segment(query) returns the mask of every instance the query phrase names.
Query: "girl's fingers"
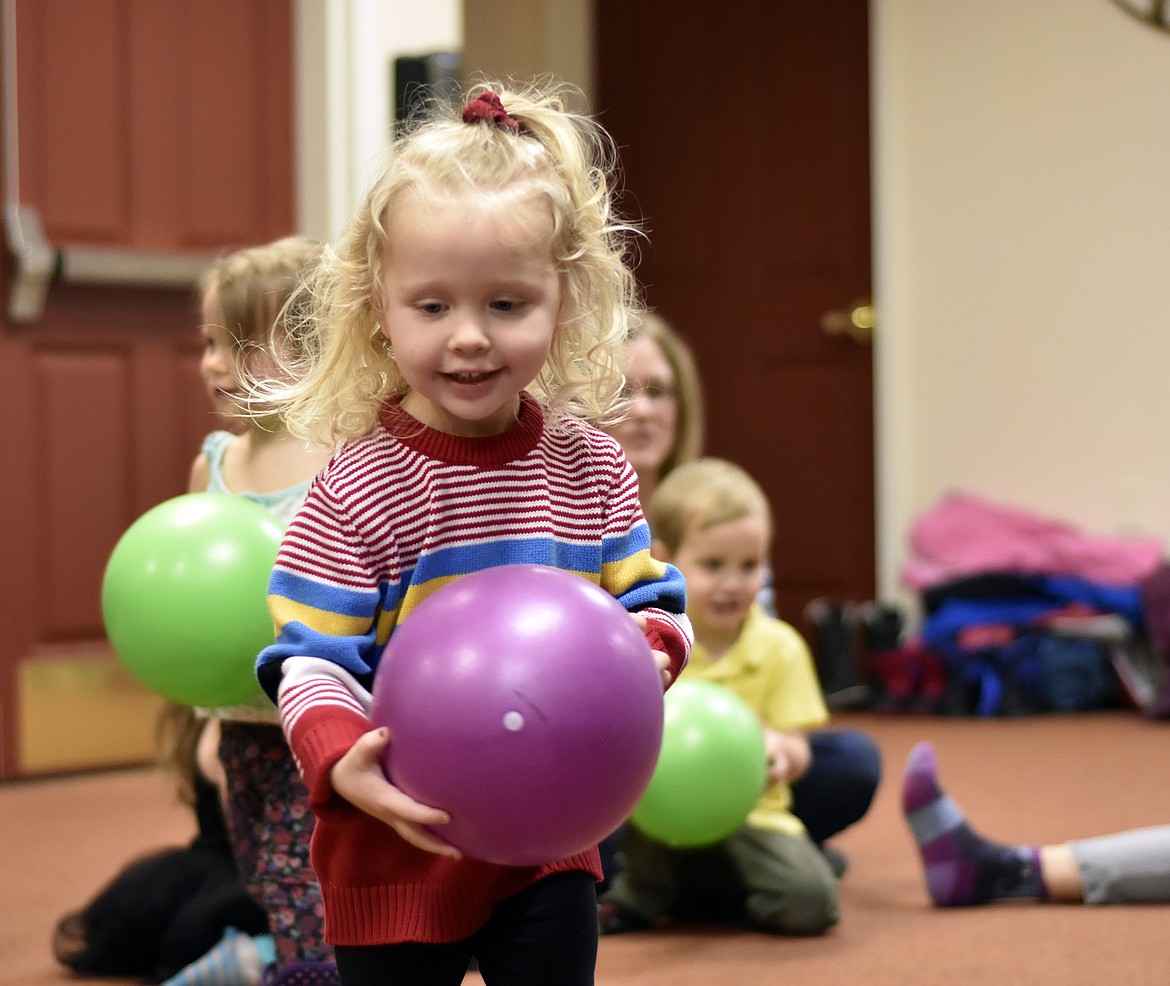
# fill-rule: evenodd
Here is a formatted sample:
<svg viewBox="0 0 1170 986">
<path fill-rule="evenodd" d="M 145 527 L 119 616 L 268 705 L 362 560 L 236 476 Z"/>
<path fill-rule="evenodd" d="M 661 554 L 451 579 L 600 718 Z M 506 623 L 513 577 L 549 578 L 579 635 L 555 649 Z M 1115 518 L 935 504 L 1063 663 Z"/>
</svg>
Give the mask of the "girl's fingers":
<svg viewBox="0 0 1170 986">
<path fill-rule="evenodd" d="M 425 851 L 455 859 L 463 858 L 461 852 L 457 849 L 425 829 L 399 820 L 391 825 L 404 840 Z"/>
</svg>

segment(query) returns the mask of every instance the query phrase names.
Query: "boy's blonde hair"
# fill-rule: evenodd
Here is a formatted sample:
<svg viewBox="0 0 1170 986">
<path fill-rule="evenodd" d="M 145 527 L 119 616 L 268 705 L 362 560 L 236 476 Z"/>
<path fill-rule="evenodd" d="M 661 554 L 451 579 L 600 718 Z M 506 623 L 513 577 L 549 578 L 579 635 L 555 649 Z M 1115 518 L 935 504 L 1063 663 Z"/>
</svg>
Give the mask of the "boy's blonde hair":
<svg viewBox="0 0 1170 986">
<path fill-rule="evenodd" d="M 762 487 L 742 468 L 726 460 L 712 457 L 705 457 L 681 465 L 674 470 L 656 487 L 647 507 L 647 518 L 655 539 L 661 541 L 672 555 L 677 552 L 689 532 L 696 528 L 701 530 L 747 517 L 759 517 L 765 521 L 770 531 L 772 522 L 770 503 Z"/>
<path fill-rule="evenodd" d="M 306 237 L 290 235 L 267 244 L 238 250 L 219 259 L 200 276 L 199 291 L 204 298 L 211 297 L 224 319 L 224 326 L 234 338 L 239 354 L 251 348 L 269 346 L 285 349 L 293 345 L 288 339 L 291 321 L 286 316 L 286 306 L 322 255 L 322 244 Z"/>
<path fill-rule="evenodd" d="M 550 205 L 554 228 L 551 249 L 561 277 L 562 307 L 548 358 L 531 389 L 554 414 L 566 411 L 599 423 L 608 422 L 620 400 L 624 344 L 637 292 L 627 253 L 632 226 L 616 218 L 613 201 L 614 147 L 606 132 L 590 118 L 567 110 L 565 99 L 574 89 L 548 82 L 519 89 L 483 83 L 468 88 L 464 96 L 493 90 L 522 130 L 517 134 L 486 122 L 464 123 L 455 103 L 434 103 L 408 124 L 393 144 L 387 165 L 333 250 L 329 248 L 312 284 L 305 325 L 306 357 L 289 366 L 291 385 L 261 388 L 260 402 L 277 406 L 291 431 L 301 437 L 337 442 L 370 433 L 386 398 L 408 390 L 379 329 L 380 285 L 387 251 L 390 211 L 407 194 L 446 201 L 474 196 L 514 202 L 541 195 Z"/>
</svg>

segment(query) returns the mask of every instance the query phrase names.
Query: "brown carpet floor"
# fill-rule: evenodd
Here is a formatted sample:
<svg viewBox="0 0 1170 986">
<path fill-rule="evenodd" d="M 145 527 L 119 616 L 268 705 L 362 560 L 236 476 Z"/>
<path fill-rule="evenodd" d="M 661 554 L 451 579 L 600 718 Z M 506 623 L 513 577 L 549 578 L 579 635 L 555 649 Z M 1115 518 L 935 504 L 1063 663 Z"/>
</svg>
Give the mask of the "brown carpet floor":
<svg viewBox="0 0 1170 986">
<path fill-rule="evenodd" d="M 1037 984 L 1160 986 L 1170 985 L 1170 907 L 1087 908 L 1082 906 L 1017 904 L 944 911 L 929 907 L 913 845 L 898 808 L 898 789 L 904 757 L 918 738 L 935 741 L 947 787 L 983 833 L 1016 842 L 1056 841 L 1170 821 L 1170 724 L 1149 724 L 1128 711 L 1102 714 L 991 721 L 846 715 L 837 723 L 866 729 L 879 741 L 886 759 L 886 779 L 869 817 L 837 841 L 853 862 L 842 883 L 842 922 L 830 935 L 815 939 L 778 939 L 751 933 L 702 928 L 603 939 L 598 966 L 598 986 L 738 986 L 742 984 L 823 984 L 827 986 L 869 986 L 961 983 L 970 986 Z M 0 786 L 0 871 L 5 879 L 0 927 L 0 985 L 53 986 L 77 980 L 54 964 L 49 949 L 49 931 L 59 914 L 82 903 L 133 854 L 187 840 L 192 826 L 186 811 L 174 803 L 164 779 L 149 770 L 136 770 Z"/>
</svg>

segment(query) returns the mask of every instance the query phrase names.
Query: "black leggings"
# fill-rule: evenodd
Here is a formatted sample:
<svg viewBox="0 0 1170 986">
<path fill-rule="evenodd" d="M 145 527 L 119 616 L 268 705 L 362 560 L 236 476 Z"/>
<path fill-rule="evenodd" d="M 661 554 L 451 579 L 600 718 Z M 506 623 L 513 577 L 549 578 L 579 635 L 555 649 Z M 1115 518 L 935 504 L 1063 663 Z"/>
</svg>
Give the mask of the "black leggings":
<svg viewBox="0 0 1170 986">
<path fill-rule="evenodd" d="M 497 905 L 486 923 L 472 937 L 456 942 L 440 944 L 407 943 L 373 946 L 335 946 L 335 956 L 342 986 L 459 986 L 474 956 L 486 986 L 593 986 L 598 937 L 597 897 L 592 876 L 581 871 L 551 875 Z"/>
</svg>

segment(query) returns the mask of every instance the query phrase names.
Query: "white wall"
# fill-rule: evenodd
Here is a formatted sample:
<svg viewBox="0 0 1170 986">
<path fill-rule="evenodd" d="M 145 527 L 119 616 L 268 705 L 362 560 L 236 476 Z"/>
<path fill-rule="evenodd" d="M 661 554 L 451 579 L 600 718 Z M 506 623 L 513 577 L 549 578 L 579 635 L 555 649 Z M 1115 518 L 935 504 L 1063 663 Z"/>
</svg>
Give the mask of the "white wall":
<svg viewBox="0 0 1170 986">
<path fill-rule="evenodd" d="M 1170 37 L 1128 19 L 1110 0 L 984 0 L 977 3 L 935 3 L 928 0 L 872 0 L 876 296 L 881 322 L 877 342 L 879 581 L 885 596 L 897 592 L 908 523 L 948 489 L 963 489 L 1070 521 L 1092 533 L 1157 535 L 1170 543 L 1170 85 Z"/>
<path fill-rule="evenodd" d="M 393 130 L 393 63 L 396 56 L 460 50 L 463 45 L 463 8 L 460 0 L 296 0 L 297 153 L 298 225 L 302 233 L 328 239 L 337 234 L 378 174 Z"/>
</svg>

